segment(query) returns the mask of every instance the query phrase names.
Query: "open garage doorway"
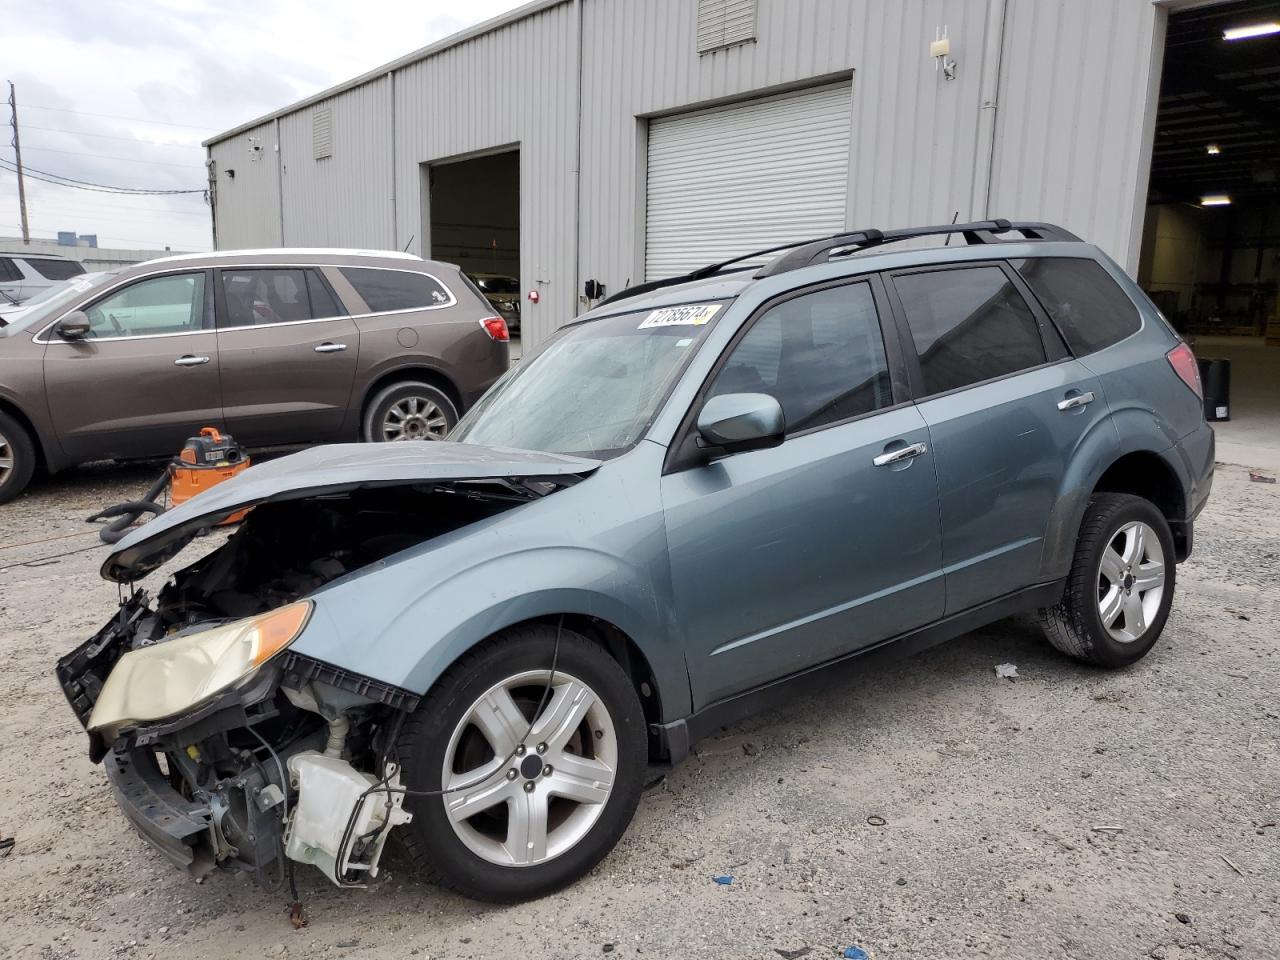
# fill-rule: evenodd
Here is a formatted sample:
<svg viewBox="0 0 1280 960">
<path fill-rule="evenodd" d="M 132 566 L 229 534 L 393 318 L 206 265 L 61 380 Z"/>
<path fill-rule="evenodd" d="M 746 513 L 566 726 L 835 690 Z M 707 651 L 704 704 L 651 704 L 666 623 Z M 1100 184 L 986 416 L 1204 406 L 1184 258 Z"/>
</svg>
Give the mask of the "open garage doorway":
<svg viewBox="0 0 1280 960">
<path fill-rule="evenodd" d="M 1240 0 L 1190 8 L 1169 15 L 1138 280 L 1177 329 L 1192 343 L 1199 357 L 1231 360 L 1229 421 L 1216 423 L 1220 460 L 1280 470 L 1280 258 L 1280 0 Z"/>
<path fill-rule="evenodd" d="M 472 279 L 507 322 L 513 337 L 513 357 L 517 357 L 521 302 L 519 188 L 520 155 L 517 148 L 458 160 L 426 165 L 429 193 L 430 258 L 457 264 Z"/>
</svg>

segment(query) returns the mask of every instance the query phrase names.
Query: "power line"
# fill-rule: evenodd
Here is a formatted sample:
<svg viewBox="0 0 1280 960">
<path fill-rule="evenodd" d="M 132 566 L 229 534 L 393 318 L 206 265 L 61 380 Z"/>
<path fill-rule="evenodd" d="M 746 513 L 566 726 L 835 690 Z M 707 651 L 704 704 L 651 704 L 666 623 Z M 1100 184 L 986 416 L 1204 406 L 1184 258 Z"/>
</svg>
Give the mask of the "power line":
<svg viewBox="0 0 1280 960">
<path fill-rule="evenodd" d="M 62 186 L 99 192 L 134 195 L 158 195 L 203 194 L 208 192 L 204 189 L 160 189 L 119 187 L 74 179 L 24 166 L 23 170 L 25 176 Z M 0 156 L 0 170 L 17 173 L 16 164 Z"/>
<path fill-rule="evenodd" d="M 58 108 L 34 105 L 24 103 L 24 109 L 36 109 L 74 114 L 84 116 L 88 116 L 167 126 L 206 131 L 210 130 L 207 126 L 184 124 L 165 121 L 158 121 L 140 118 L 75 110 L 67 108 Z"/>
<path fill-rule="evenodd" d="M 62 128 L 48 127 L 24 123 L 22 127 L 26 130 L 38 130 L 65 134 L 78 137 L 88 137 L 138 143 L 150 146 L 183 149 L 202 149 L 199 143 L 165 143 L 148 140 L 143 138 L 101 134 Z"/>
<path fill-rule="evenodd" d="M 26 145 L 26 151 L 34 150 L 74 156 L 78 156 L 151 165 L 157 165 L 177 167 L 189 169 L 200 165 L 195 163 L 180 163 L 174 162 L 152 161 L 133 158 L 98 154 L 81 151 L 71 151 L 45 147 Z"/>
</svg>

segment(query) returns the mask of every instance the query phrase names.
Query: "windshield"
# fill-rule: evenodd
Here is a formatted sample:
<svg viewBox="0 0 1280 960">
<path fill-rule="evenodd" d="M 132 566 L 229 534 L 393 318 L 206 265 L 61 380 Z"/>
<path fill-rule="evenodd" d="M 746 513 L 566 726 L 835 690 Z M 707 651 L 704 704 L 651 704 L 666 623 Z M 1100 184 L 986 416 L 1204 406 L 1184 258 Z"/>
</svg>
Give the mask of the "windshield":
<svg viewBox="0 0 1280 960">
<path fill-rule="evenodd" d="M 462 442 L 601 458 L 613 457 L 637 443 L 676 380 L 721 311 L 723 303 L 704 303 L 632 313 L 586 322 L 567 328 L 542 351 L 504 376 L 461 421 L 449 439 Z"/>
<path fill-rule="evenodd" d="M 9 324 L 16 328 L 28 327 L 53 317 L 61 308 L 89 290 L 118 275 L 119 271 L 107 271 L 84 274 L 53 284 L 6 315 L 0 310 L 0 322 Z"/>
</svg>

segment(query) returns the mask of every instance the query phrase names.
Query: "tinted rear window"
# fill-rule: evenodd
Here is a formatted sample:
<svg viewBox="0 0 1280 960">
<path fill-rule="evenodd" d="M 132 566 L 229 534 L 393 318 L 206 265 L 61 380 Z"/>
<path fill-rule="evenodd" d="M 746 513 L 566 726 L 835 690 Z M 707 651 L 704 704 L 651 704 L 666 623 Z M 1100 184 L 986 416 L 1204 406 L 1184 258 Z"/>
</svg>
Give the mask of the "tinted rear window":
<svg viewBox="0 0 1280 960">
<path fill-rule="evenodd" d="M 52 280 L 64 280 L 84 273 L 84 267 L 76 261 L 62 260 L 48 260 L 27 258 L 27 263 L 44 278 Z"/>
<path fill-rule="evenodd" d="M 894 282 L 914 340 L 927 393 L 931 395 L 1007 375 L 1046 363 L 1046 354 L 1034 314 L 1000 267 L 983 266 L 896 276 Z"/>
<path fill-rule="evenodd" d="M 389 269 L 344 267 L 340 270 L 372 312 L 399 311 L 444 306 L 452 302 L 454 298 L 442 284 L 431 276 L 421 273 Z"/>
<path fill-rule="evenodd" d="M 1127 337 L 1139 329 L 1141 320 L 1137 308 L 1106 270 L 1094 260 L 1065 258 L 1032 258 L 1014 264 L 1062 332 L 1074 354 L 1079 356 L 1098 351 Z"/>
<path fill-rule="evenodd" d="M 22 281 L 22 274 L 12 262 L 12 261 L 6 258 L 0 258 L 0 281 L 9 282 Z"/>
</svg>

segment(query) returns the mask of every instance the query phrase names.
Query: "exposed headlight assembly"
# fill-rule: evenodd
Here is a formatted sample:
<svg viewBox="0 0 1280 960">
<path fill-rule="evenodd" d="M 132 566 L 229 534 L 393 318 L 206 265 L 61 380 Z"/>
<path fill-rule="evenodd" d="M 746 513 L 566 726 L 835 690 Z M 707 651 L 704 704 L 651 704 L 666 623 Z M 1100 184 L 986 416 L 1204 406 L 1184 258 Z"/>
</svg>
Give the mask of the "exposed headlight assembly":
<svg viewBox="0 0 1280 960">
<path fill-rule="evenodd" d="M 125 726 L 159 720 L 179 714 L 244 681 L 272 657 L 287 647 L 304 630 L 313 609 L 312 601 L 301 601 L 249 618 L 125 653 L 107 678 L 92 711 L 87 729 L 102 734 L 109 744 Z"/>
</svg>

